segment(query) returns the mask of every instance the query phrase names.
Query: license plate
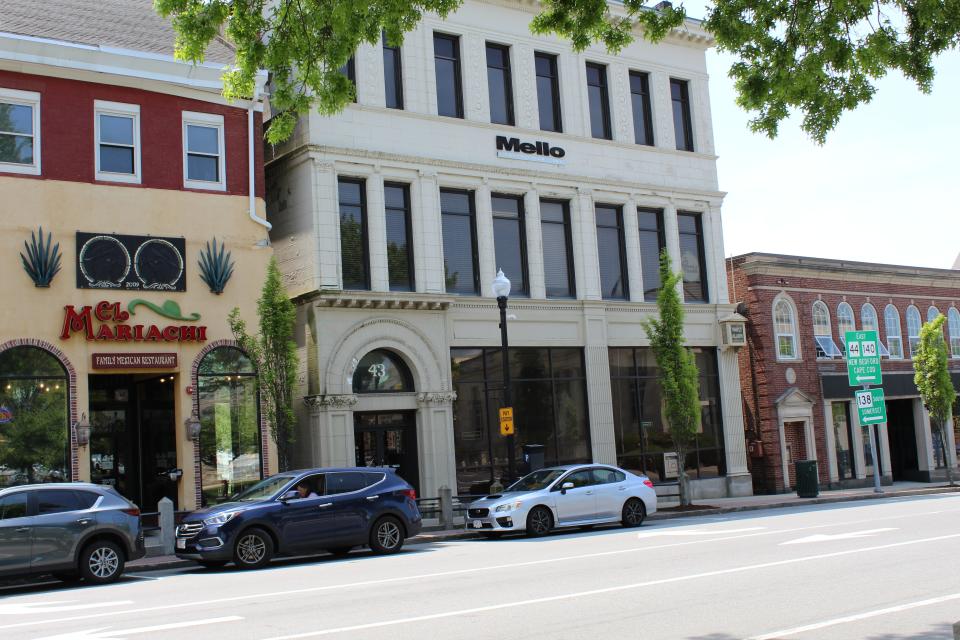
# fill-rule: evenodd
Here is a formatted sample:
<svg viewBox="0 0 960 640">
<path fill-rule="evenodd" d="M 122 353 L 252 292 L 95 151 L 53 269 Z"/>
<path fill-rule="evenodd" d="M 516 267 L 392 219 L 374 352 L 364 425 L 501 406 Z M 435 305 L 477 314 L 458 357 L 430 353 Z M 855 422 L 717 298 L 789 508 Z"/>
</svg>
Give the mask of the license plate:
<svg viewBox="0 0 960 640">
<path fill-rule="evenodd" d="M 482 521 L 478 520 L 474 520 L 472 524 L 473 528 L 479 529 L 482 528 Z"/>
<path fill-rule="evenodd" d="M 185 549 L 186 545 L 186 539 L 177 539 L 176 542 L 176 548 L 179 549 Z"/>
</svg>

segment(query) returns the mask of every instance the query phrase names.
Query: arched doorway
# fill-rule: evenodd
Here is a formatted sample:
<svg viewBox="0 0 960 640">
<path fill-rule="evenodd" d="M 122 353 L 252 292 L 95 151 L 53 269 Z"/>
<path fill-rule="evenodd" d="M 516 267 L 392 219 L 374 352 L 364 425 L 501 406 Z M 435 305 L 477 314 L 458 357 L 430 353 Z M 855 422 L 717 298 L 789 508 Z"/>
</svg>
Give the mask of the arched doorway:
<svg viewBox="0 0 960 640">
<path fill-rule="evenodd" d="M 358 411 L 354 413 L 356 466 L 385 467 L 393 468 L 398 475 L 415 487 L 419 489 L 419 478 L 416 417 L 416 410 L 380 410 L 376 411 Z M 361 358 L 353 374 L 353 392 L 360 397 L 371 394 L 412 394 L 416 391 L 410 369 L 399 354 L 387 349 L 374 349 Z"/>
<path fill-rule="evenodd" d="M 203 357 L 197 371 L 199 414 L 201 425 L 199 442 L 202 504 L 213 504 L 222 501 L 262 479 L 261 430 L 257 373 L 252 363 L 243 351 L 235 347 L 223 346 L 212 350 Z"/>
<path fill-rule="evenodd" d="M 65 367 L 53 354 L 39 347 L 19 346 L 0 352 L 0 488 L 10 485 L 43 482 L 62 482 L 71 480 L 71 466 L 68 375 Z"/>
</svg>

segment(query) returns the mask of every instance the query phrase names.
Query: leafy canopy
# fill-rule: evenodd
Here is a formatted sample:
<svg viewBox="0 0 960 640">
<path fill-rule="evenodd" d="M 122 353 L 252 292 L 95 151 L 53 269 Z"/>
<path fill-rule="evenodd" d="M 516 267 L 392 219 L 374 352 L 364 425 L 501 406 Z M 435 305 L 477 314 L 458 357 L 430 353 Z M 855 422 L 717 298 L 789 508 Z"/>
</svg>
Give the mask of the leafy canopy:
<svg viewBox="0 0 960 640">
<path fill-rule="evenodd" d="M 916 83 L 921 92 L 930 92 L 934 75 L 933 58 L 960 44 L 960 0 L 716 0 L 706 10 L 705 28 L 715 36 L 718 48 L 739 58 L 730 71 L 738 93 L 737 104 L 756 115 L 750 122 L 753 130 L 775 138 L 780 123 L 794 110 L 803 114 L 802 128 L 821 145 L 844 113 L 870 101 L 876 90 L 874 81 L 895 69 Z M 229 98 L 252 96 L 257 69 L 266 69 L 272 75 L 271 104 L 276 112 L 266 136 L 274 144 L 290 137 L 298 116 L 314 105 L 323 114 L 339 113 L 353 97 L 353 84 L 339 71 L 361 43 L 379 43 L 383 31 L 389 44 L 399 44 L 428 11 L 446 18 L 463 0 L 153 0 L 160 15 L 171 17 L 177 34 L 176 55 L 183 60 L 201 62 L 207 45 L 222 31 L 236 47 L 235 67 L 225 72 L 225 95 Z M 623 0 L 622 7 L 607 4 L 606 0 L 542 0 L 542 11 L 531 23 L 534 33 L 555 34 L 570 40 L 577 51 L 596 43 L 618 53 L 638 35 L 657 43 L 673 29 L 682 29 L 687 13 L 682 4 L 651 9 L 638 0 Z"/>
</svg>

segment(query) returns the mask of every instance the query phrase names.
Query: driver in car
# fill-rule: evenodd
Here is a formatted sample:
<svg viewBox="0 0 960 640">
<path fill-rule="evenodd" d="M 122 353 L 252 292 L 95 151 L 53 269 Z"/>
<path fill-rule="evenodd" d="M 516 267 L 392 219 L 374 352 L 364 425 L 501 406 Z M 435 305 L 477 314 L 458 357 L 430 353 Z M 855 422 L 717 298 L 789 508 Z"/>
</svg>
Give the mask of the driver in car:
<svg viewBox="0 0 960 640">
<path fill-rule="evenodd" d="M 313 498 L 318 497 L 316 493 L 312 491 L 308 484 L 304 482 L 297 485 L 296 490 L 298 493 L 300 499 Z"/>
</svg>

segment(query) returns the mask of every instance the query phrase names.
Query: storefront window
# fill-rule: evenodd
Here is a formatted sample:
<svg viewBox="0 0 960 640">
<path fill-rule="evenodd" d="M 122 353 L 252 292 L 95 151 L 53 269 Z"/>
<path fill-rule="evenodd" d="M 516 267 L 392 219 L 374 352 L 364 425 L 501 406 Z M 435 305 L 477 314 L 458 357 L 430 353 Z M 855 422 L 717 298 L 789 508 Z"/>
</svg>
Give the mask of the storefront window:
<svg viewBox="0 0 960 640">
<path fill-rule="evenodd" d="M 839 480 L 855 478 L 855 472 L 852 453 L 849 423 L 849 402 L 835 402 L 831 404 L 832 410 L 832 418 Z"/>
<path fill-rule="evenodd" d="M 379 349 L 370 352 L 361 359 L 353 375 L 353 391 L 358 394 L 370 393 L 414 392 L 414 386 L 411 373 L 405 363 L 395 354 L 386 350 Z"/>
<path fill-rule="evenodd" d="M 583 357 L 581 349 L 511 348 L 508 354 L 511 378 L 511 401 L 516 429 L 515 446 L 516 468 L 519 474 L 524 472 L 522 457 L 524 444 L 544 445 L 545 465 L 590 462 L 591 452 Z M 503 404 L 503 377 L 502 354 L 499 348 L 451 349 L 452 372 L 457 398 L 454 404 L 454 427 L 458 488 L 460 495 L 487 493 L 493 480 L 502 481 L 506 478 L 508 463 L 505 438 L 499 435 L 498 410 Z"/>
<path fill-rule="evenodd" d="M 658 378 L 659 372 L 652 350 L 648 348 L 611 348 L 609 352 L 616 446 L 619 466 L 629 470 L 645 474 L 655 482 L 673 482 L 679 477 L 679 467 L 663 407 L 662 389 Z M 693 349 L 700 378 L 701 427 L 687 453 L 685 467 L 690 478 L 700 479 L 725 475 L 725 462 L 720 405 L 719 384 L 715 352 L 707 349 Z"/>
<path fill-rule="evenodd" d="M 0 487 L 18 484 L 67 481 L 71 480 L 67 373 L 61 363 L 49 352 L 36 347 L 16 347 L 0 353 Z"/>
<path fill-rule="evenodd" d="M 220 347 L 208 353 L 201 362 L 198 375 L 200 418 L 201 423 L 200 446 L 202 497 L 204 505 L 220 502 L 262 479 L 260 447 L 261 443 L 257 375 L 249 358 L 238 349 L 230 347 Z"/>
</svg>

